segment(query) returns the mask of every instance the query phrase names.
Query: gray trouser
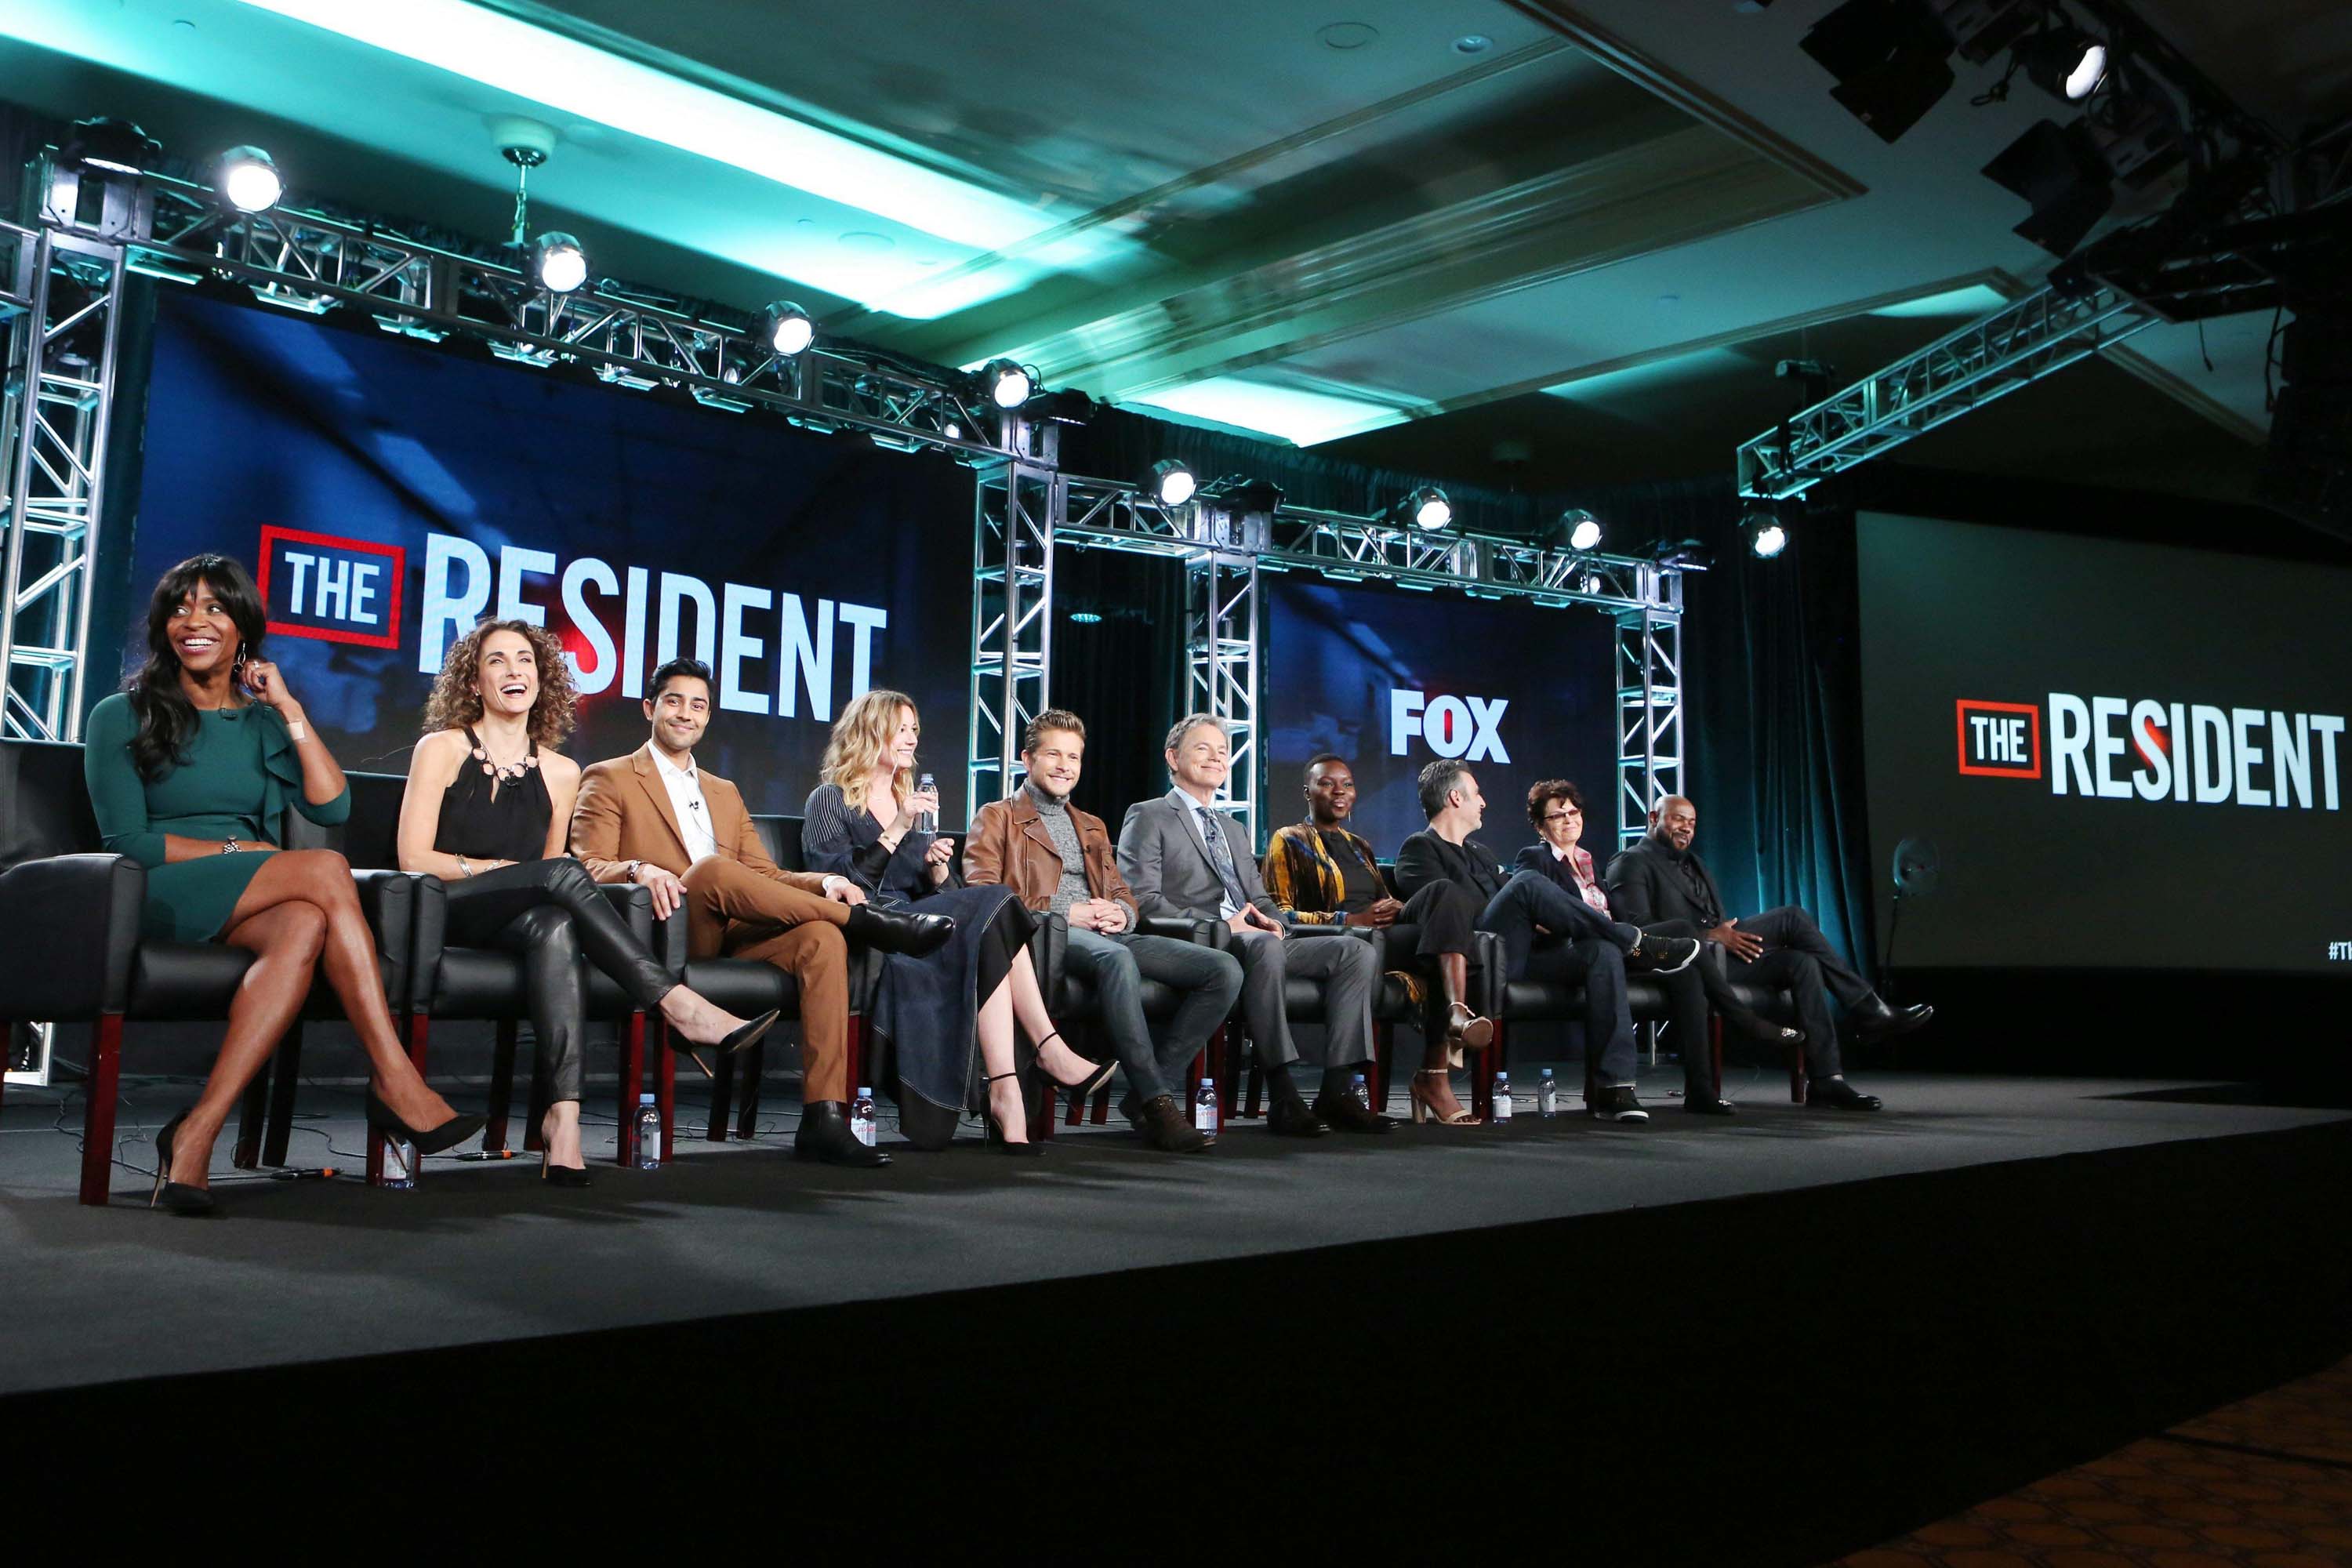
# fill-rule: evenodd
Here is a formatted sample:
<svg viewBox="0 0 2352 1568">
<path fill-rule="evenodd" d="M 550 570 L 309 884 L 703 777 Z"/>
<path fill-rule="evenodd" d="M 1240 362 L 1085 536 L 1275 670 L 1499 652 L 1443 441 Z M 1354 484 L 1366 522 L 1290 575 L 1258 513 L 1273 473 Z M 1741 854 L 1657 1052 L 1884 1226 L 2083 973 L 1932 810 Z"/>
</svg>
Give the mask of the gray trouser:
<svg viewBox="0 0 2352 1568">
<path fill-rule="evenodd" d="M 1243 967 L 1232 954 L 1178 939 L 1133 933 L 1105 934 L 1075 927 L 1068 931 L 1065 962 L 1070 974 L 1088 982 L 1096 993 L 1099 1020 L 1138 1100 L 1179 1094 L 1190 1063 L 1230 1012 L 1244 985 Z M 1142 1005 L 1142 981 L 1159 981 L 1181 995 L 1178 1006 L 1162 1028 L 1156 1048 Z"/>
<path fill-rule="evenodd" d="M 1325 1047 L 1319 1067 L 1328 1070 L 1372 1060 L 1370 1003 L 1380 975 L 1370 945 L 1342 934 L 1282 937 L 1254 930 L 1237 934 L 1235 950 L 1244 970 L 1243 1002 L 1249 1030 L 1263 1063 L 1284 1068 L 1301 1059 L 1291 1039 L 1284 1001 L 1286 979 L 1292 974 L 1324 982 Z"/>
</svg>

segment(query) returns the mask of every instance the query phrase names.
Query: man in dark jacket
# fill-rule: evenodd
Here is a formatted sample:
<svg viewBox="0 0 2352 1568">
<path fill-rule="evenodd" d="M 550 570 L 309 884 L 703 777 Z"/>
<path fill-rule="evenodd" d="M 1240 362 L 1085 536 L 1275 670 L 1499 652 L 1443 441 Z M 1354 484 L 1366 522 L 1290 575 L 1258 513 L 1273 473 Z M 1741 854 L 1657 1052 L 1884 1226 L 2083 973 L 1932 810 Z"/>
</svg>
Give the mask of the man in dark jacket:
<svg viewBox="0 0 2352 1568">
<path fill-rule="evenodd" d="M 1856 1021 L 1858 1037 L 1865 1041 L 1895 1036 L 1927 1023 L 1934 1010 L 1927 1005 L 1894 1009 L 1832 950 L 1808 910 L 1790 905 L 1742 919 L 1729 918 L 1712 874 L 1690 847 L 1696 834 L 1696 808 L 1688 799 L 1673 795 L 1652 812 L 1650 834 L 1611 861 L 1606 877 L 1613 910 L 1637 925 L 1672 920 L 1687 920 L 1704 941 L 1723 946 L 1733 980 L 1791 993 L 1805 1039 L 1810 1103 L 1864 1111 L 1880 1109 L 1880 1098 L 1855 1090 L 1843 1078 L 1836 1029 L 1827 1004 L 1832 994 Z"/>
<path fill-rule="evenodd" d="M 1595 1093 L 1587 1107 L 1595 1118 L 1622 1121 L 1647 1121 L 1635 1091 L 1636 1050 L 1625 981 L 1625 962 L 1632 955 L 1667 972 L 1685 967 L 1699 952 L 1696 941 L 1647 937 L 1633 925 L 1611 921 L 1540 874 L 1523 870 L 1505 879 L 1492 851 L 1469 835 L 1483 823 L 1484 798 L 1470 770 L 1456 761 L 1442 760 L 1423 767 L 1419 777 L 1420 799 L 1430 826 L 1407 837 L 1396 857 L 1397 890 L 1409 899 L 1434 881 L 1450 880 L 1464 885 L 1484 902 L 1476 927 L 1502 937 L 1507 979 L 1556 979 L 1582 985 L 1586 1005 L 1586 1049 L 1596 1054 Z"/>
</svg>

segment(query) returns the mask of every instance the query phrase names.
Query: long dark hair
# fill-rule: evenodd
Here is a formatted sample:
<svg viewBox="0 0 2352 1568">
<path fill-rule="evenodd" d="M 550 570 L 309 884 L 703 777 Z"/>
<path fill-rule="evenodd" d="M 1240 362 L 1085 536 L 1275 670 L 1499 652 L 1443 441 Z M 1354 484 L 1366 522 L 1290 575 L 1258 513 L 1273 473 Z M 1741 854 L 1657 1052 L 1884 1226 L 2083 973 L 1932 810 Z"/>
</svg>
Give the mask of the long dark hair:
<svg viewBox="0 0 2352 1568">
<path fill-rule="evenodd" d="M 206 553 L 189 558 L 170 569 L 156 584 L 147 612 L 148 659 L 126 682 L 128 700 L 140 722 L 129 747 L 134 765 L 142 779 L 152 783 L 189 761 L 188 748 L 199 726 L 197 712 L 180 685 L 181 663 L 169 637 L 173 612 L 188 595 L 207 585 L 235 625 L 240 642 L 238 663 L 257 658 L 266 634 L 266 614 L 259 592 L 243 565 L 228 556 Z"/>
</svg>

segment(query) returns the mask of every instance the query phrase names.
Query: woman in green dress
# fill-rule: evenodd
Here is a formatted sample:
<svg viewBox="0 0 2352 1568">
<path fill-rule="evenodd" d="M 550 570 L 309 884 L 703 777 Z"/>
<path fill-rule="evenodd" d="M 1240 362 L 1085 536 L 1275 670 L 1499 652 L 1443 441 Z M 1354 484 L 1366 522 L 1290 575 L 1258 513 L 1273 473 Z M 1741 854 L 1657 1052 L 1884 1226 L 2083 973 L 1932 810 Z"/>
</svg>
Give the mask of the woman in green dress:
<svg viewBox="0 0 2352 1568">
<path fill-rule="evenodd" d="M 323 969 L 372 1062 L 366 1112 L 371 1124 L 428 1152 L 454 1146 L 482 1128 L 482 1117 L 460 1116 L 423 1081 L 401 1047 L 382 986 L 377 955 L 346 859 L 332 850 L 280 851 L 266 838 L 289 804 L 315 824 L 334 825 L 349 816 L 344 773 L 312 731 L 276 666 L 258 658 L 267 626 L 262 602 L 246 569 L 226 556 L 201 555 L 177 564 L 158 584 L 147 612 L 149 658 L 125 689 L 95 707 L 88 721 L 85 773 L 104 846 L 148 868 L 142 931 L 154 939 L 228 943 L 256 954 L 232 1005 L 220 1052 L 199 1100 L 159 1132 L 156 1199 L 180 1215 L 212 1211 L 206 1174 L 213 1143 L 250 1080 L 271 1054 Z"/>
</svg>

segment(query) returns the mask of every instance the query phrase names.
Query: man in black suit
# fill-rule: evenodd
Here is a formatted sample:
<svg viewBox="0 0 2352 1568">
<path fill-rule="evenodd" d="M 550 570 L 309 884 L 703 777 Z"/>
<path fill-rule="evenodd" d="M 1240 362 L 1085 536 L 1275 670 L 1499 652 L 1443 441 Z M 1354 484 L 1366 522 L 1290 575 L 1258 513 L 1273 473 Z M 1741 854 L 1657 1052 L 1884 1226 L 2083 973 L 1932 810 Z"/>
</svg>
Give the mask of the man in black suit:
<svg viewBox="0 0 2352 1568">
<path fill-rule="evenodd" d="M 1468 836 L 1483 823 L 1484 800 L 1473 773 L 1458 761 L 1442 760 L 1424 766 L 1419 776 L 1419 796 L 1430 826 L 1406 838 L 1397 855 L 1394 883 L 1408 900 L 1436 880 L 1453 880 L 1466 887 L 1484 902 L 1476 927 L 1502 937 L 1507 979 L 1555 979 L 1582 985 L 1586 1005 L 1586 1049 L 1594 1056 L 1596 1093 L 1587 1102 L 1593 1117 L 1618 1121 L 1647 1121 L 1635 1092 L 1636 1050 L 1625 980 L 1625 963 L 1632 956 L 1668 973 L 1689 965 L 1700 950 L 1696 941 L 1649 937 L 1633 925 L 1612 921 L 1538 872 L 1521 871 L 1505 879 L 1490 848 Z"/>
<path fill-rule="evenodd" d="M 1832 994 L 1856 1021 L 1858 1038 L 1867 1041 L 1902 1034 L 1927 1023 L 1934 1010 L 1924 1004 L 1895 1010 L 1832 950 L 1808 911 L 1791 905 L 1742 919 L 1728 917 L 1713 876 L 1690 847 L 1696 834 L 1696 806 L 1685 797 L 1670 796 L 1653 810 L 1649 835 L 1612 860 L 1606 876 L 1612 908 L 1622 918 L 1644 926 L 1657 921 L 1687 920 L 1704 941 L 1722 946 L 1733 980 L 1791 993 L 1804 1035 L 1810 1103 L 1863 1111 L 1880 1109 L 1880 1098 L 1855 1090 L 1843 1077 L 1836 1028 L 1828 1006 Z"/>
</svg>

